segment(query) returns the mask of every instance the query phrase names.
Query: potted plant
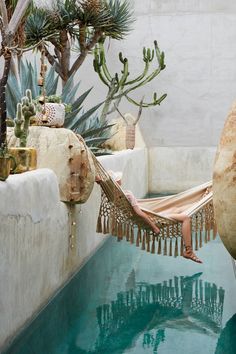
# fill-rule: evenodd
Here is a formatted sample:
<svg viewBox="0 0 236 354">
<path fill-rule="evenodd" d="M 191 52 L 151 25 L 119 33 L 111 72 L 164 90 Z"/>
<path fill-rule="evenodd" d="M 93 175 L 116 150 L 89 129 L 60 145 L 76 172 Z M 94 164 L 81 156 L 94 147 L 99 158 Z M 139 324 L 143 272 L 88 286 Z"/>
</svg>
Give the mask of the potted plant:
<svg viewBox="0 0 236 354">
<path fill-rule="evenodd" d="M 0 181 L 5 181 L 8 177 L 10 173 L 10 172 L 15 170 L 16 166 L 15 158 L 11 155 L 9 153 L 7 146 L 7 144 L 3 144 L 0 149 Z"/>
<path fill-rule="evenodd" d="M 28 171 L 36 169 L 37 165 L 37 153 L 36 148 L 26 147 L 28 134 L 29 130 L 30 120 L 34 117 L 36 112 L 35 105 L 32 100 L 32 95 L 29 89 L 26 92 L 26 96 L 22 98 L 21 103 L 17 103 L 17 110 L 16 117 L 14 123 L 15 123 L 14 132 L 15 136 L 19 139 L 20 143 L 20 147 L 15 147 L 9 148 L 9 152 L 15 158 L 16 162 L 16 167 L 12 173 L 19 173 Z"/>
<path fill-rule="evenodd" d="M 50 95 L 52 96 L 40 96 L 37 101 L 37 109 L 35 117 L 35 122 L 33 122 L 37 125 L 41 125 L 51 127 L 63 127 L 65 119 L 66 107 L 70 107 L 69 106 L 62 103 L 61 104 L 61 99 L 60 97 L 55 95 Z"/>
</svg>

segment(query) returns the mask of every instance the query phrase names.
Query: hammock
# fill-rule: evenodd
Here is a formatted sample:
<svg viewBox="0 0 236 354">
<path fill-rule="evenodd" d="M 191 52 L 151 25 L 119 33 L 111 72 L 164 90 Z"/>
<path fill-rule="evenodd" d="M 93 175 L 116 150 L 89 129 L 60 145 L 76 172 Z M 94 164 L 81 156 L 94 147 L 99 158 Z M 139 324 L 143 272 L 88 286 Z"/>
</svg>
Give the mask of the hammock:
<svg viewBox="0 0 236 354">
<path fill-rule="evenodd" d="M 118 241 L 124 239 L 139 246 L 148 252 L 172 256 L 176 257 L 183 254 L 184 246 L 182 236 L 182 223 L 171 218 L 165 214 L 183 212 L 191 218 L 192 234 L 192 246 L 197 250 L 205 243 L 216 237 L 216 226 L 214 218 L 212 195 L 212 183 L 211 181 L 178 194 L 164 197 L 144 199 L 138 199 L 138 204 L 142 211 L 160 228 L 160 235 L 155 234 L 150 227 L 134 210 L 122 189 L 111 177 L 95 156 L 93 156 L 96 172 L 100 179 L 101 192 L 101 203 L 97 223 L 97 233 L 110 234 L 117 237 Z"/>
</svg>

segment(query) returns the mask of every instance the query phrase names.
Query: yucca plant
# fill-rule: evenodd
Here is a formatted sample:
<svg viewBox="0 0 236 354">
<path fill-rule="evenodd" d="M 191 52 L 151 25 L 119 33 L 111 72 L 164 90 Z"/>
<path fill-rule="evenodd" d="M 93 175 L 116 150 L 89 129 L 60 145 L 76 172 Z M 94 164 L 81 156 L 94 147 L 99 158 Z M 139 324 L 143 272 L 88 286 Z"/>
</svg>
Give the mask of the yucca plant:
<svg viewBox="0 0 236 354">
<path fill-rule="evenodd" d="M 74 75 L 71 76 L 64 87 L 63 87 L 60 95 L 58 95 L 58 89 L 59 77 L 55 70 L 55 67 L 50 67 L 45 78 L 45 89 L 48 96 L 59 98 L 61 102 L 69 107 L 70 109 L 66 111 L 65 122 L 64 126 L 83 136 L 88 146 L 95 152 L 98 150 L 100 151 L 99 145 L 106 141 L 110 137 L 109 130 L 112 125 L 104 124 L 102 125 L 98 117 L 95 113 L 103 103 L 103 101 L 87 111 L 83 110 L 83 103 L 93 88 L 91 88 L 78 97 L 78 92 L 80 83 L 74 84 Z M 38 72 L 36 62 L 32 63 L 23 59 L 20 61 L 19 80 L 15 76 L 14 72 L 10 71 L 6 89 L 6 99 L 7 111 L 9 119 L 13 119 L 16 115 L 16 108 L 22 97 L 26 89 L 30 89 L 32 93 L 32 98 L 36 100 L 39 95 L 40 97 L 40 88 L 37 84 Z"/>
<path fill-rule="evenodd" d="M 38 45 L 39 42 L 44 42 L 44 48 L 46 56 L 50 64 L 55 67 L 56 71 L 62 80 L 64 86 L 67 81 L 80 67 L 83 63 L 86 57 L 100 40 L 105 37 L 113 38 L 118 40 L 123 38 L 129 33 L 133 19 L 131 7 L 128 0 L 55 0 L 53 7 L 48 9 L 42 8 L 34 8 L 28 17 L 25 26 L 26 46 Z M 71 65 L 71 50 L 75 50 L 78 54 Z M 39 44 L 38 48 L 43 49 Z"/>
</svg>

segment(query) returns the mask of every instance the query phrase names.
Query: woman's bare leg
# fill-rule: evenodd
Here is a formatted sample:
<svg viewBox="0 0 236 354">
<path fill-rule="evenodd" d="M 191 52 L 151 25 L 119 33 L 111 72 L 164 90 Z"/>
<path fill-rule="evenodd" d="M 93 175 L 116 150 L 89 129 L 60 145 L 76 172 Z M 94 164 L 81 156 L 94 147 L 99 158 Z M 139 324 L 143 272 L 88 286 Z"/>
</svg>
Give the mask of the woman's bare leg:
<svg viewBox="0 0 236 354">
<path fill-rule="evenodd" d="M 198 263 L 202 263 L 202 262 L 195 254 L 192 249 L 191 236 L 191 226 L 190 217 L 183 213 L 177 214 L 169 214 L 168 216 L 175 220 L 183 222 L 182 223 L 182 235 L 185 247 L 184 257 L 192 260 Z"/>
</svg>

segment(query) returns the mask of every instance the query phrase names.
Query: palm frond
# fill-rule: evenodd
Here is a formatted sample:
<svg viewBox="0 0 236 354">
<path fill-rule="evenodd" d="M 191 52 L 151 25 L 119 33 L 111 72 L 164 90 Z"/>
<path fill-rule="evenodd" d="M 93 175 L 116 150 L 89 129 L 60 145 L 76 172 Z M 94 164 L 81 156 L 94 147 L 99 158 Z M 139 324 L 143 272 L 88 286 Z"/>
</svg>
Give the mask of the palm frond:
<svg viewBox="0 0 236 354">
<path fill-rule="evenodd" d="M 56 33 L 56 29 L 53 22 L 51 15 L 50 17 L 50 12 L 45 9 L 41 8 L 35 8 L 32 12 L 28 17 L 25 24 L 26 45 L 29 46 L 34 45 L 38 43 L 43 39 L 46 38 L 54 33 Z"/>
</svg>

